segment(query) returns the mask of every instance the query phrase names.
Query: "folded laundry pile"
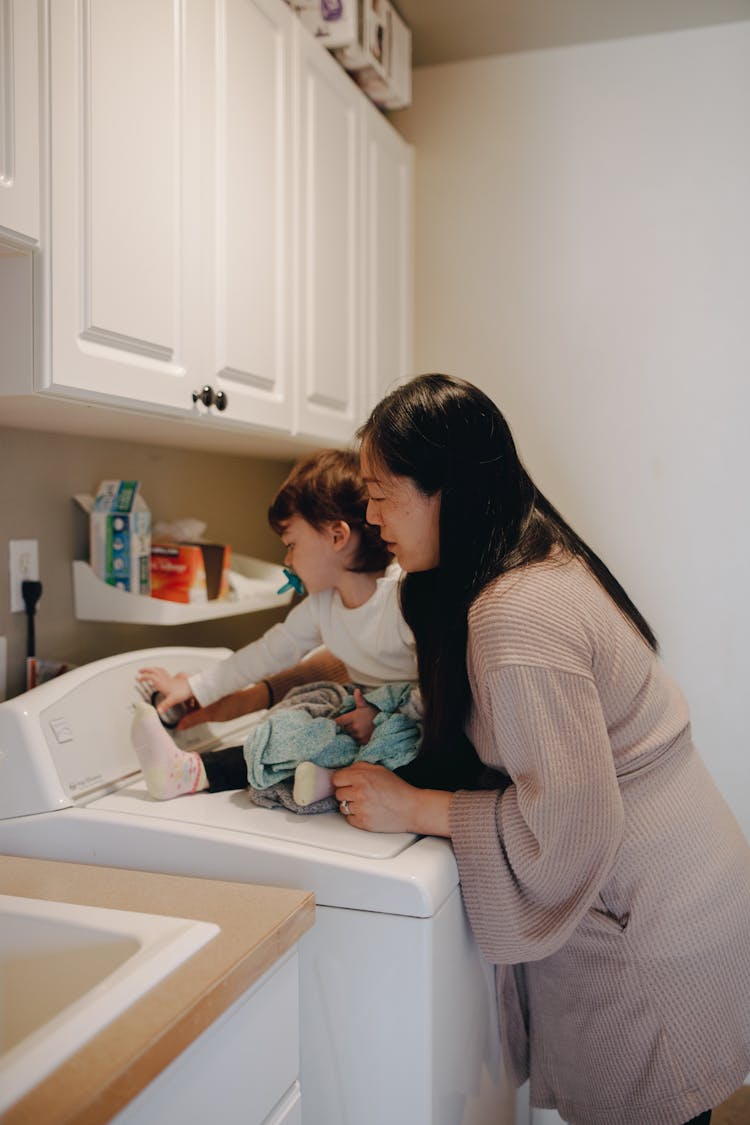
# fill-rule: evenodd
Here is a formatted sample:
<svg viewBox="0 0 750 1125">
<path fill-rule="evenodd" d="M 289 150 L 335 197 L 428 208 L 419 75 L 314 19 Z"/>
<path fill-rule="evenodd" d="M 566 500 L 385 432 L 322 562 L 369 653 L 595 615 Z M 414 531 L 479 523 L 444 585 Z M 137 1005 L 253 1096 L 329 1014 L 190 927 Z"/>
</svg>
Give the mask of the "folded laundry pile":
<svg viewBox="0 0 750 1125">
<path fill-rule="evenodd" d="M 298 765 L 307 761 L 331 769 L 341 768 L 356 761 L 368 762 L 396 769 L 413 760 L 417 753 L 421 736 L 421 727 L 413 701 L 413 686 L 408 683 L 389 684 L 363 691 L 364 699 L 377 709 L 372 737 L 362 746 L 335 722 L 335 717 L 355 708 L 354 686 L 322 681 L 292 689 L 281 703 L 272 708 L 265 720 L 251 729 L 244 746 L 250 796 L 254 803 L 268 807 L 281 806 L 303 813 L 330 811 L 337 808 L 335 798 L 327 797 L 308 805 L 300 805 L 294 798 L 294 776 Z"/>
</svg>

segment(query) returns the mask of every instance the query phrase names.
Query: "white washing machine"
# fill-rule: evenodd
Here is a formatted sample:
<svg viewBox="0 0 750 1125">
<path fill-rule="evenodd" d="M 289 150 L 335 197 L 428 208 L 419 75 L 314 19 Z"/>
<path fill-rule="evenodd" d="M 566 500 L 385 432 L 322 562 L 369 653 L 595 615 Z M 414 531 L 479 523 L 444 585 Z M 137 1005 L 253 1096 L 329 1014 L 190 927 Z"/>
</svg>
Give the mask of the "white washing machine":
<svg viewBox="0 0 750 1125">
<path fill-rule="evenodd" d="M 202 793 L 160 803 L 148 796 L 129 737 L 133 707 L 139 696 L 135 681 L 137 668 L 155 664 L 192 673 L 228 655 L 228 650 L 173 647 L 126 653 L 84 666 L 0 705 L 0 853 L 308 889 L 316 895 L 316 923 L 300 943 L 301 1079 L 305 1125 L 513 1125 L 517 1120 L 515 1095 L 502 1080 L 492 972 L 478 953 L 465 917 L 453 853 L 448 841 L 405 834 L 373 834 L 354 829 L 339 813 L 305 816 L 253 806 L 245 792 Z M 198 728 L 179 737 L 182 744 L 198 749 L 239 743 L 251 720 Z"/>
</svg>

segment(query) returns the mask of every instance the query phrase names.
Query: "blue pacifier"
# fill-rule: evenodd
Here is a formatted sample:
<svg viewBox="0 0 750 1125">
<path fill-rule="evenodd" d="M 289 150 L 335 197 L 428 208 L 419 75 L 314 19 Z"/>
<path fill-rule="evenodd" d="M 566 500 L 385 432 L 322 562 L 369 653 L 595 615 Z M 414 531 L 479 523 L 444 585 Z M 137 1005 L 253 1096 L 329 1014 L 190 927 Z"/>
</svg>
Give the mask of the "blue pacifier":
<svg viewBox="0 0 750 1125">
<path fill-rule="evenodd" d="M 303 583 L 297 574 L 287 568 L 283 568 L 283 572 L 287 580 L 285 584 L 277 590 L 277 594 L 283 594 L 291 589 L 299 595 L 303 595 L 305 592 Z"/>
</svg>

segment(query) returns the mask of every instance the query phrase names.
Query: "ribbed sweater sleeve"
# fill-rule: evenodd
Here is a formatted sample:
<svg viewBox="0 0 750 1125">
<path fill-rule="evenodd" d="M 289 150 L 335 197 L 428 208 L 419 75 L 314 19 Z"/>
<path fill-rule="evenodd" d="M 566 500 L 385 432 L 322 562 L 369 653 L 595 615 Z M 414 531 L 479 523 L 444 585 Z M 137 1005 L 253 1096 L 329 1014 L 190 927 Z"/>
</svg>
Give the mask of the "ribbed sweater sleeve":
<svg viewBox="0 0 750 1125">
<path fill-rule="evenodd" d="M 606 881 L 623 835 L 623 812 L 609 740 L 595 684 L 589 677 L 552 668 L 506 665 L 494 669 L 480 685 L 482 707 L 495 735 L 498 757 L 493 763 L 506 771 L 513 783 L 502 792 L 457 792 L 451 806 L 451 830 L 466 907 L 476 937 L 485 956 L 494 963 L 513 963 L 541 959 L 561 947 Z"/>
<path fill-rule="evenodd" d="M 466 905 L 475 933 L 486 956 L 496 963 L 529 962 L 549 956 L 564 944 L 609 879 L 624 832 L 624 816 L 611 734 L 636 713 L 653 665 L 653 654 L 585 567 L 577 561 L 560 556 L 510 573 L 485 589 L 470 610 L 468 663 L 473 702 L 470 734 L 484 763 L 504 772 L 511 782 L 501 793 L 457 793 L 451 807 L 451 829 Z M 636 731 L 631 744 L 639 745 Z"/>
</svg>

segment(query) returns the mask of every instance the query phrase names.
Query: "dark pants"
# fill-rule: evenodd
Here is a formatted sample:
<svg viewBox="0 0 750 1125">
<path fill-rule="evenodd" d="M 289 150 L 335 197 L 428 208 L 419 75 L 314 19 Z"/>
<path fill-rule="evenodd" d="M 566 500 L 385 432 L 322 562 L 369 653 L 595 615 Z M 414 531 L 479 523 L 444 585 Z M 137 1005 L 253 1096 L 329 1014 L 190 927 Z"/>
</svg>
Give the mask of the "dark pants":
<svg viewBox="0 0 750 1125">
<path fill-rule="evenodd" d="M 243 789 L 248 787 L 247 767 L 242 746 L 234 746 L 211 752 L 207 752 L 200 755 L 205 769 L 209 787 L 209 791 L 214 792 Z"/>
<path fill-rule="evenodd" d="M 696 1117 L 685 1123 L 685 1125 L 710 1125 L 711 1115 L 712 1111 L 708 1110 Z"/>
</svg>

